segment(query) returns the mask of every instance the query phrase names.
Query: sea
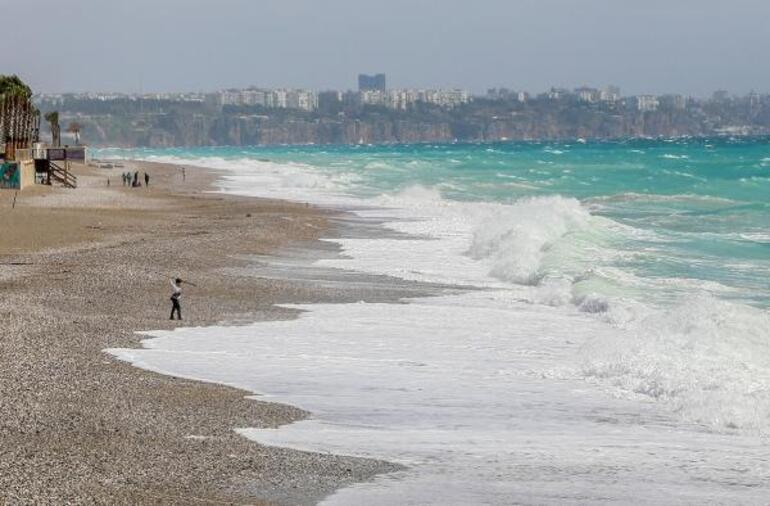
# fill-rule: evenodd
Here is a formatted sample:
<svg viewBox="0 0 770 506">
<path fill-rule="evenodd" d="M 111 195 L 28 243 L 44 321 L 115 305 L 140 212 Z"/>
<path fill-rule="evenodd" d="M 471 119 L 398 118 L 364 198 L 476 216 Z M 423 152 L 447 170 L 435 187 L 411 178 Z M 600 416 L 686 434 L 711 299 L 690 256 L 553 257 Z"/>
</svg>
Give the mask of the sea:
<svg viewBox="0 0 770 506">
<path fill-rule="evenodd" d="M 381 303 L 295 305 L 303 311 L 296 320 L 149 332 L 141 350 L 109 350 L 118 357 L 149 370 L 240 387 L 265 400 L 293 404 L 313 413 L 309 419 L 276 429 L 236 428 L 240 434 L 266 445 L 387 460 L 403 465 L 403 470 L 343 489 L 325 500 L 324 504 L 770 504 L 770 138 L 684 138 L 644 140 L 366 146 L 308 146 L 101 150 L 96 156 L 178 163 L 221 170 L 221 193 L 285 199 L 347 210 L 366 223 L 378 223 L 382 232 L 324 239 L 336 243 L 342 254 L 313 261 L 316 268 L 387 276 L 448 287 L 434 296 Z"/>
</svg>

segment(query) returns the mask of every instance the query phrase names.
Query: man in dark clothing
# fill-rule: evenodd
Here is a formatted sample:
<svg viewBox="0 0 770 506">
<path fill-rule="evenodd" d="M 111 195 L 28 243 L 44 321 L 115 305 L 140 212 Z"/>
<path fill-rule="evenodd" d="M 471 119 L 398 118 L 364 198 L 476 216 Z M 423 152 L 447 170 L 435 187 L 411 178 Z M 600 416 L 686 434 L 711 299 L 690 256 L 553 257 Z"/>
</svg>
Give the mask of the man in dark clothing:
<svg viewBox="0 0 770 506">
<path fill-rule="evenodd" d="M 180 299 L 182 293 L 180 285 L 184 282 L 179 278 L 172 280 L 171 283 L 173 292 L 171 298 L 172 303 L 172 307 L 170 316 L 170 320 L 174 320 L 174 313 L 177 312 L 178 320 L 182 320 L 181 314 L 181 310 Z"/>
<path fill-rule="evenodd" d="M 149 174 L 145 172 L 144 174 L 145 186 L 148 187 L 149 187 L 149 182 L 150 178 Z"/>
</svg>

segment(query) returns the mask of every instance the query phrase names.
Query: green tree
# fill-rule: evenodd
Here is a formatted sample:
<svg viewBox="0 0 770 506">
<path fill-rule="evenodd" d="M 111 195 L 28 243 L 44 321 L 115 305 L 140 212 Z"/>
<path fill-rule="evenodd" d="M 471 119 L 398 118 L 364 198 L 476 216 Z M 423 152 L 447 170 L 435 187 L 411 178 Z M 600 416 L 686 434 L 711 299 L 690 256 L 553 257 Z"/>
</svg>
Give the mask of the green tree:
<svg viewBox="0 0 770 506">
<path fill-rule="evenodd" d="M 44 118 L 48 123 L 51 131 L 52 137 L 52 144 L 57 147 L 61 145 L 60 138 L 60 134 L 59 115 L 58 111 L 52 111 L 45 114 Z"/>
<path fill-rule="evenodd" d="M 0 75 L 0 95 L 5 96 L 20 96 L 30 100 L 32 96 L 32 89 L 17 76 L 15 75 L 8 76 L 4 75 Z"/>
<path fill-rule="evenodd" d="M 39 118 L 39 113 L 32 103 L 32 90 L 19 77 L 14 75 L 10 76 L 0 75 L 0 141 L 6 157 L 14 158 L 16 149 L 28 147 L 30 143 L 36 140 L 36 135 Z"/>
</svg>

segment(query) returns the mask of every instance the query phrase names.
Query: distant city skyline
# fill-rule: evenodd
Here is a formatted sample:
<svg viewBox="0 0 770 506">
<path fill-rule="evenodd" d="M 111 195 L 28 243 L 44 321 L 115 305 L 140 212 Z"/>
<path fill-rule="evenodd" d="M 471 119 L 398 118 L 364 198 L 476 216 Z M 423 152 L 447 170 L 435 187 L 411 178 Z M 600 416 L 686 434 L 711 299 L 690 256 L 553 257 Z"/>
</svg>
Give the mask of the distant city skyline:
<svg viewBox="0 0 770 506">
<path fill-rule="evenodd" d="M 47 98 L 68 96 L 76 97 L 110 99 L 122 97 L 156 99 L 181 99 L 185 98 L 201 100 L 208 96 L 223 96 L 235 93 L 285 93 L 294 92 L 321 95 L 326 93 L 353 94 L 361 96 L 381 94 L 392 94 L 396 92 L 428 92 L 465 93 L 468 98 L 511 98 L 518 97 L 518 101 L 526 101 L 532 98 L 542 97 L 551 98 L 563 98 L 571 96 L 583 102 L 613 101 L 637 97 L 677 97 L 704 100 L 714 99 L 721 100 L 745 98 L 750 96 L 769 97 L 770 93 L 758 92 L 753 89 L 744 93 L 737 93 L 722 89 L 715 90 L 703 96 L 671 92 L 628 94 L 618 86 L 610 84 L 601 86 L 553 86 L 540 90 L 527 90 L 504 87 L 490 87 L 475 93 L 470 90 L 461 88 L 446 88 L 426 86 L 410 88 L 389 86 L 374 88 L 361 87 L 361 75 L 359 75 L 358 88 L 352 87 L 341 89 L 316 89 L 305 87 L 289 87 L 285 86 L 271 87 L 252 85 L 240 87 L 227 87 L 209 90 L 183 90 L 132 92 L 101 90 L 50 92 L 33 92 L 34 96 Z M 378 74 L 377 77 L 385 77 L 385 74 Z"/>
<path fill-rule="evenodd" d="M 0 12 L 4 18 L 30 21 L 6 24 L 0 42 L 14 50 L 0 53 L 0 73 L 21 75 L 37 93 L 86 92 L 151 92 L 210 91 L 254 85 L 267 88 L 356 89 L 358 74 L 387 74 L 389 88 L 458 88 L 482 95 L 489 87 L 538 92 L 554 87 L 620 86 L 626 95 L 677 93 L 705 98 L 720 88 L 739 95 L 752 91 L 770 93 L 770 66 L 765 65 L 765 20 L 770 18 L 770 3 L 760 0 L 677 0 L 647 0 L 643 4 L 608 0 L 483 0 L 471 4 L 457 0 L 406 1 L 314 0 L 135 0 L 129 3 L 77 0 L 64 3 L 50 0 L 0 1 Z"/>
</svg>

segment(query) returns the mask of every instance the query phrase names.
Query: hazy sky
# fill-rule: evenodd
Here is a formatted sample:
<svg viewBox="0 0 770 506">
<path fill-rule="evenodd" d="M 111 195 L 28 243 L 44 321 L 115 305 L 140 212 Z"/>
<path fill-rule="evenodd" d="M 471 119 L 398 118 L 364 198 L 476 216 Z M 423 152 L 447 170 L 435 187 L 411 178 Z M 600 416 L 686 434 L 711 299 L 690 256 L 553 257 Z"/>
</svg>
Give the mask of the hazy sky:
<svg viewBox="0 0 770 506">
<path fill-rule="evenodd" d="M 675 92 L 705 95 L 721 87 L 741 94 L 752 89 L 770 93 L 770 0 L 223 0 L 1 0 L 0 73 L 18 73 L 39 92 L 82 91 L 192 91 L 256 85 L 268 87 L 355 88 L 358 72 L 386 72 L 390 87 L 462 87 L 477 91 L 500 86 L 539 92 L 553 85 L 565 86 L 618 84 L 625 94 Z"/>
</svg>

